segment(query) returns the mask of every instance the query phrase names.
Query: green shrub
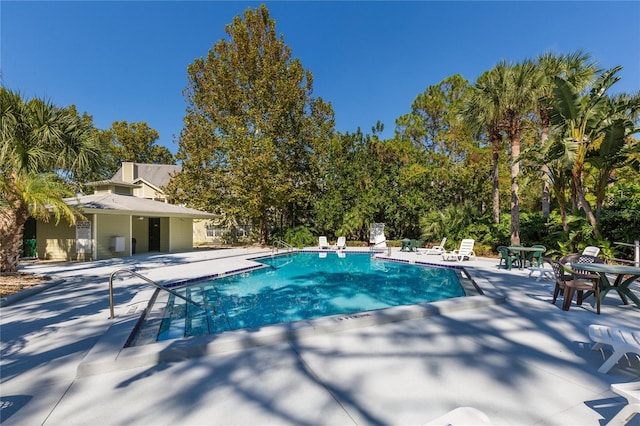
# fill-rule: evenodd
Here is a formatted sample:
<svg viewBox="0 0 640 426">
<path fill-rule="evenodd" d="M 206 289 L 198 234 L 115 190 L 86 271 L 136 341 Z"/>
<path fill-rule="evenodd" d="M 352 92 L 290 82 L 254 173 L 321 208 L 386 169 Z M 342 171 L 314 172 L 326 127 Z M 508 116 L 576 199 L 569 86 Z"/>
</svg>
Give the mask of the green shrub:
<svg viewBox="0 0 640 426">
<path fill-rule="evenodd" d="M 611 196 L 608 204 L 602 209 L 599 222 L 599 229 L 604 239 L 611 241 L 617 241 L 631 243 L 636 239 L 640 238 L 640 184 L 631 185 L 618 187 L 615 193 Z"/>
<path fill-rule="evenodd" d="M 284 238 L 285 242 L 293 246 L 298 248 L 302 248 L 306 246 L 311 246 L 316 245 L 318 241 L 317 238 L 309 227 L 305 226 L 297 226 L 299 227 L 291 228 L 286 230 Z"/>
</svg>

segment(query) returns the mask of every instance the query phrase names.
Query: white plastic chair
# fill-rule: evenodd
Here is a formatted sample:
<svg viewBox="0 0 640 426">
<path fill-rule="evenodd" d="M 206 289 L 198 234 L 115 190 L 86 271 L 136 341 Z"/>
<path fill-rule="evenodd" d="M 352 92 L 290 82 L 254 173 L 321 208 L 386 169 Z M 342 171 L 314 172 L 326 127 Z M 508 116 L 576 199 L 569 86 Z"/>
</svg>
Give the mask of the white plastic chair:
<svg viewBox="0 0 640 426">
<path fill-rule="evenodd" d="M 444 237 L 441 242 L 440 245 L 436 245 L 432 247 L 423 249 L 419 248 L 416 249 L 417 253 L 418 254 L 435 255 L 439 255 L 445 253 L 444 245 L 445 245 L 447 238 L 448 237 Z"/>
<path fill-rule="evenodd" d="M 627 399 L 628 404 L 614 417 L 607 423 L 607 426 L 620 425 L 626 425 L 635 414 L 640 414 L 640 381 L 634 382 L 611 384 L 611 390 L 616 393 Z"/>
<path fill-rule="evenodd" d="M 336 249 L 340 250 L 342 249 L 346 249 L 346 237 L 342 236 L 337 238 Z"/>
<path fill-rule="evenodd" d="M 329 243 L 328 245 L 327 237 L 325 236 L 320 236 L 319 239 L 318 248 L 321 249 L 329 249 L 330 247 Z"/>
<path fill-rule="evenodd" d="M 374 248 L 386 248 L 386 237 L 384 234 L 384 229 L 385 223 L 370 223 L 370 245 Z"/>
<path fill-rule="evenodd" d="M 463 239 L 458 249 L 451 252 L 445 253 L 442 254 L 444 260 L 454 260 L 461 261 L 475 256 L 473 249 L 475 243 L 474 239 Z"/>
<path fill-rule="evenodd" d="M 584 255 L 588 255 L 596 257 L 598 254 L 600 250 L 600 248 L 593 246 L 586 246 L 582 253 Z"/>
<path fill-rule="evenodd" d="M 612 327 L 593 324 L 589 326 L 589 336 L 595 343 L 592 350 L 600 350 L 605 345 L 610 345 L 613 350 L 612 354 L 597 371 L 601 373 L 607 373 L 619 360 L 622 357 L 628 353 L 633 353 L 640 354 L 640 330 L 636 330 L 619 327 Z"/>
</svg>

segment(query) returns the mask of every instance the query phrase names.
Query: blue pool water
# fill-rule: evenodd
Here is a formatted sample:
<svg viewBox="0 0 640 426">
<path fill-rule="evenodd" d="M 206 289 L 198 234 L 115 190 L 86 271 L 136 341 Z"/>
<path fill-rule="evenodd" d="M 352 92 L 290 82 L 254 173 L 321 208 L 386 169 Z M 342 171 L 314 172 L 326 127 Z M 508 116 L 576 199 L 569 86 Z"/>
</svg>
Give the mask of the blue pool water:
<svg viewBox="0 0 640 426">
<path fill-rule="evenodd" d="M 465 296 L 465 292 L 456 271 L 452 269 L 412 265 L 375 259 L 368 254 L 300 252 L 288 255 L 258 259 L 268 267 L 244 273 L 198 283 L 174 290 L 198 302 L 206 304 L 214 313 L 207 314 L 201 309 L 171 295 L 168 300 L 157 341 L 291 322 L 332 315 L 353 313 Z"/>
</svg>

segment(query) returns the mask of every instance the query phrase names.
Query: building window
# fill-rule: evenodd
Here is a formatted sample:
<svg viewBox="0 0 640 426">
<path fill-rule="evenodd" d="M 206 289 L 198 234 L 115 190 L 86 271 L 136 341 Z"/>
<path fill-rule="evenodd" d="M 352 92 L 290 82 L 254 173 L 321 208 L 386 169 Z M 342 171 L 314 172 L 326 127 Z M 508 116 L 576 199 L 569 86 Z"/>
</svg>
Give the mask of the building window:
<svg viewBox="0 0 640 426">
<path fill-rule="evenodd" d="M 215 226 L 211 224 L 207 224 L 205 228 L 206 230 L 206 237 L 211 238 L 218 238 L 222 236 L 224 232 L 224 229 L 220 228 L 216 228 Z"/>
</svg>

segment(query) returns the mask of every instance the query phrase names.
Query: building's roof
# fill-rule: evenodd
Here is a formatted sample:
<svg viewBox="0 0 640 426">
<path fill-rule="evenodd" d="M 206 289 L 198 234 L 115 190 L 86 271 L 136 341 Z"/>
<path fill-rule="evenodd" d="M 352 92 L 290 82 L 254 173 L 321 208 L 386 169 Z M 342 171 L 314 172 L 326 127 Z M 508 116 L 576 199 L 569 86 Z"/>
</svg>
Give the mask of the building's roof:
<svg viewBox="0 0 640 426">
<path fill-rule="evenodd" d="M 168 184 L 172 176 L 181 171 L 182 169 L 180 165 L 153 164 L 137 163 L 133 163 L 134 176 L 133 177 L 133 182 L 127 180 L 127 182 L 132 183 L 137 182 L 141 179 L 157 188 L 162 188 Z M 125 182 L 123 174 L 123 168 L 121 167 L 112 178 L 111 181 Z"/>
<path fill-rule="evenodd" d="M 71 206 L 80 208 L 84 213 L 123 214 L 138 216 L 165 217 L 179 217 L 199 219 L 208 219 L 218 217 L 213 214 L 181 206 L 144 198 L 114 194 L 96 194 L 64 199 L 65 203 Z"/>
<path fill-rule="evenodd" d="M 112 185 L 116 185 L 122 187 L 136 188 L 140 188 L 142 186 L 139 184 L 134 184 L 121 181 L 107 180 L 102 180 L 100 181 L 96 181 L 87 183 L 86 186 L 97 186 Z"/>
</svg>

